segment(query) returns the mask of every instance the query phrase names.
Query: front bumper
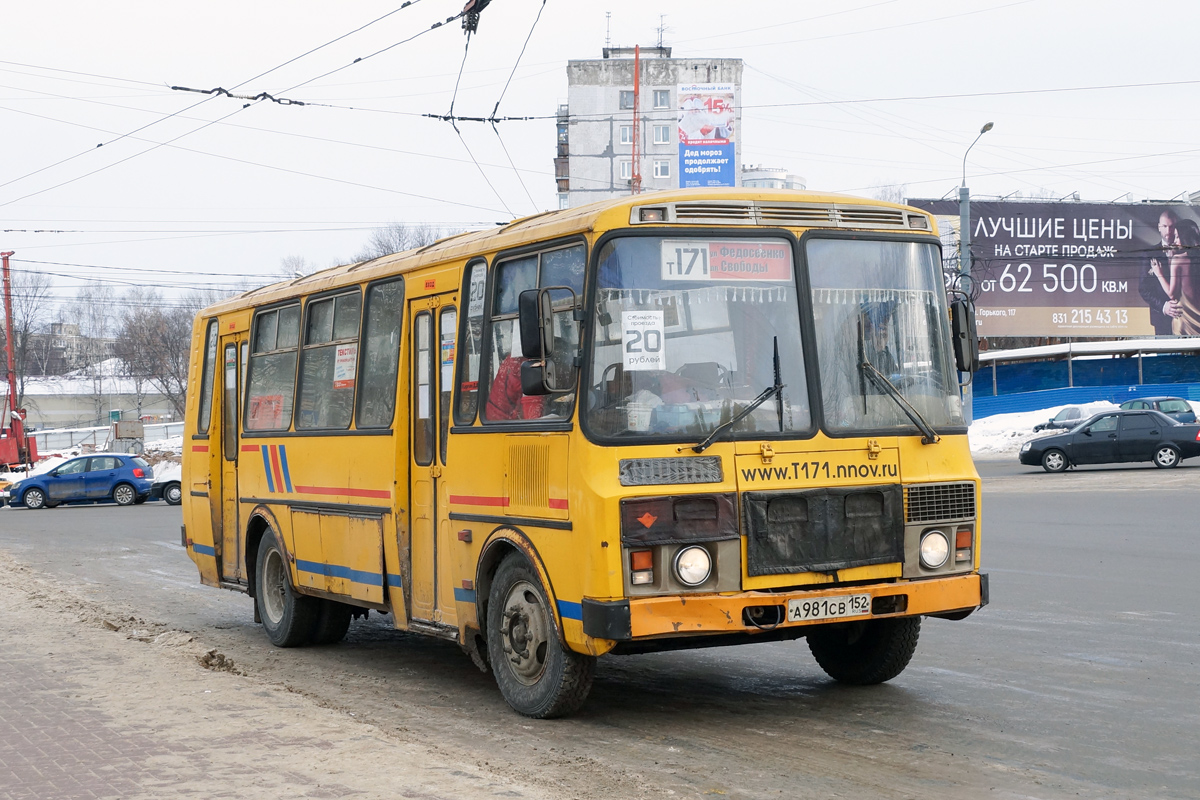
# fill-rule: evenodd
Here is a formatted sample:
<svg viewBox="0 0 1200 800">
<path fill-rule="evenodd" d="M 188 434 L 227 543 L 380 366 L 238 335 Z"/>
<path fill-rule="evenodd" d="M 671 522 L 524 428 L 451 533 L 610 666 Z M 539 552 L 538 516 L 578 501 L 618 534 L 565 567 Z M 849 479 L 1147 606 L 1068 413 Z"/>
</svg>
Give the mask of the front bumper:
<svg viewBox="0 0 1200 800">
<path fill-rule="evenodd" d="M 785 610 L 789 600 L 805 600 L 867 593 L 872 597 L 872 613 L 856 616 L 797 622 L 783 621 L 769 627 L 774 630 L 877 618 L 968 612 L 988 604 L 987 574 L 972 573 L 950 577 L 906 582 L 830 587 L 817 590 L 797 590 L 786 592 L 751 591 L 725 595 L 713 594 L 704 595 L 638 598 L 614 602 L 583 600 L 583 633 L 596 638 L 623 641 L 651 638 L 758 632 L 764 628 L 746 622 L 744 613 L 747 608 L 780 607 Z"/>
</svg>

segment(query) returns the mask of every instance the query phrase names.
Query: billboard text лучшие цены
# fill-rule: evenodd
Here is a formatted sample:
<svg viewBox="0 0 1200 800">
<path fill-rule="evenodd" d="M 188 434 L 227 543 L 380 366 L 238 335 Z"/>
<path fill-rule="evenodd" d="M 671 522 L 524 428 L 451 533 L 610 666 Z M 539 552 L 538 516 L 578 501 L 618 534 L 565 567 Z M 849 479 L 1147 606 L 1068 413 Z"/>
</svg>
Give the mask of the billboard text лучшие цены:
<svg viewBox="0 0 1200 800">
<path fill-rule="evenodd" d="M 1119 336 L 1200 334 L 1200 209 L 1183 203 L 1101 204 L 1066 202 L 971 202 L 972 288 L 976 299 L 978 332 L 982 336 Z M 952 201 L 910 200 L 911 205 L 957 221 L 959 204 Z"/>
</svg>

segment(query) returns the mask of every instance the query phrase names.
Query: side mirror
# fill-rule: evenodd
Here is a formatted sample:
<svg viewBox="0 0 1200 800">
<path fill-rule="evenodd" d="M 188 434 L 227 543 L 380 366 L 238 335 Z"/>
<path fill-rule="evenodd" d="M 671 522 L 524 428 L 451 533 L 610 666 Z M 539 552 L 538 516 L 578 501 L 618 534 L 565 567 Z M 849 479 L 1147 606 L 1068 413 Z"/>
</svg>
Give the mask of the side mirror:
<svg viewBox="0 0 1200 800">
<path fill-rule="evenodd" d="M 553 319 L 552 301 L 548 289 L 531 289 L 521 292 L 518 302 L 519 330 L 523 358 L 540 360 L 552 355 L 554 346 L 552 325 Z"/>
<path fill-rule="evenodd" d="M 1087 428 L 1081 431 L 1084 435 L 1088 436 L 1092 436 L 1092 432 L 1090 428 Z"/>
<path fill-rule="evenodd" d="M 523 395 L 536 396 L 571 391 L 574 381 L 574 368 L 566 370 L 569 374 L 559 376 L 552 357 L 556 349 L 554 331 L 554 299 L 552 292 L 569 293 L 571 300 L 570 306 L 572 322 L 578 323 L 582 318 L 582 311 L 578 305 L 576 293 L 570 288 L 561 285 L 523 291 L 518 297 L 518 323 L 522 355 L 527 360 L 521 364 L 521 381 Z M 573 358 L 575 354 L 567 354 Z M 560 308 L 560 314 L 565 312 Z"/>
<path fill-rule="evenodd" d="M 950 306 L 953 344 L 956 365 L 959 371 L 973 374 L 979 369 L 979 349 L 975 318 L 974 305 L 968 299 L 955 299 Z"/>
</svg>

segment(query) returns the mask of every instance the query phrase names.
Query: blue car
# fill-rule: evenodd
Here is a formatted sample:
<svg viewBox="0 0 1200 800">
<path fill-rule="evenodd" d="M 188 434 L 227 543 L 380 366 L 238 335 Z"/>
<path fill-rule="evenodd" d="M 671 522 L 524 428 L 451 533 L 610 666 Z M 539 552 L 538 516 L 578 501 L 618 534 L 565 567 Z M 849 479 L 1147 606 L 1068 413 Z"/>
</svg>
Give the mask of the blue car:
<svg viewBox="0 0 1200 800">
<path fill-rule="evenodd" d="M 96 454 L 72 459 L 42 474 L 31 476 L 12 485 L 9 489 L 9 505 L 22 506 L 32 509 L 51 508 L 64 503 L 112 501 L 120 505 L 129 505 L 146 502 L 151 493 L 153 470 L 143 458 L 125 454 Z"/>
</svg>

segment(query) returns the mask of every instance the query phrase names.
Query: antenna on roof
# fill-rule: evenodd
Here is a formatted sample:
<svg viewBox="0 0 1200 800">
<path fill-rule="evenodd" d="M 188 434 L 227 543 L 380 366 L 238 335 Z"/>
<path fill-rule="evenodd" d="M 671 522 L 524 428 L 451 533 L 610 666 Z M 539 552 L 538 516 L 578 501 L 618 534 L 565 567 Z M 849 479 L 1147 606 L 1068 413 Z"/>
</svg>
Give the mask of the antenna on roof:
<svg viewBox="0 0 1200 800">
<path fill-rule="evenodd" d="M 605 50 L 609 49 L 611 46 L 611 11 L 606 11 L 606 29 Z"/>
</svg>

